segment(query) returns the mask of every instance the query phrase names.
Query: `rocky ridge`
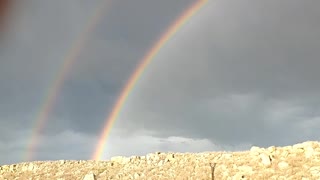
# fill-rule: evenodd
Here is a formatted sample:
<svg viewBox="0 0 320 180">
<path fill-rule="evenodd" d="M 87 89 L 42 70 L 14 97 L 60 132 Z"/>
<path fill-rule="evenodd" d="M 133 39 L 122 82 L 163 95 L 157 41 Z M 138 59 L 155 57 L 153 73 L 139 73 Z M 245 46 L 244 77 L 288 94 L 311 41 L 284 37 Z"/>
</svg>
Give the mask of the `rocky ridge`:
<svg viewBox="0 0 320 180">
<path fill-rule="evenodd" d="M 146 156 L 118 157 L 114 157 L 107 161 L 73 161 L 69 160 L 34 162 L 23 163 L 0 166 L 0 179 L 6 179 L 10 180 L 19 179 L 37 179 L 82 180 L 131 179 L 192 179 L 196 180 L 204 179 L 208 180 L 233 179 L 302 179 L 320 179 L 320 142 L 309 141 L 291 146 L 279 147 L 272 146 L 267 148 L 261 148 L 253 146 L 249 151 L 237 152 L 214 152 L 192 153 L 163 153 L 159 152 L 147 154 Z"/>
</svg>

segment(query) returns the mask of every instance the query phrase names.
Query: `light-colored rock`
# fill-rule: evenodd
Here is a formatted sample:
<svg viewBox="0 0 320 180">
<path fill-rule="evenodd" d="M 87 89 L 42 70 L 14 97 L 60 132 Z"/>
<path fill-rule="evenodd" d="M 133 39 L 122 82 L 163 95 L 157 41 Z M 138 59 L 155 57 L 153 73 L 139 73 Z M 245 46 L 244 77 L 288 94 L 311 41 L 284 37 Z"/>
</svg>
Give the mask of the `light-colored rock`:
<svg viewBox="0 0 320 180">
<path fill-rule="evenodd" d="M 304 153 L 306 158 L 311 158 L 314 154 L 314 149 L 312 147 L 308 146 L 309 147 L 305 147 L 304 151 L 305 149 Z"/>
<path fill-rule="evenodd" d="M 261 149 L 260 148 L 256 146 L 252 146 L 250 150 L 250 154 L 255 155 L 259 155 L 261 151 Z"/>
<path fill-rule="evenodd" d="M 131 156 L 129 159 L 133 161 L 138 160 L 140 160 L 140 156 Z"/>
<path fill-rule="evenodd" d="M 314 166 L 309 169 L 309 170 L 312 175 L 312 176 L 316 177 L 320 177 L 320 166 Z"/>
<path fill-rule="evenodd" d="M 112 157 L 111 160 L 111 161 L 116 162 L 122 164 L 126 164 L 130 162 L 131 160 L 131 159 L 126 157 L 120 156 L 114 156 L 116 157 Z"/>
<path fill-rule="evenodd" d="M 65 160 L 61 160 L 59 161 L 61 165 L 65 164 Z"/>
<path fill-rule="evenodd" d="M 35 179 L 58 179 L 62 180 L 91 178 L 102 179 L 119 179 L 123 180 L 134 179 L 211 179 L 212 170 L 210 164 L 216 163 L 214 170 L 214 175 L 215 179 L 231 179 L 233 178 L 240 179 L 300 179 L 304 177 L 305 179 L 320 179 L 320 142 L 305 142 L 295 146 L 277 147 L 272 146 L 267 148 L 252 147 L 250 151 L 236 152 L 216 152 L 194 153 L 152 153 L 145 156 L 133 156 L 129 158 L 120 156 L 111 158 L 111 161 L 72 161 L 68 160 L 40 162 L 21 163 L 17 164 L 0 166 L 0 179 Z M 98 177 L 92 177 L 94 173 Z"/>
<path fill-rule="evenodd" d="M 278 166 L 280 170 L 283 170 L 288 168 L 289 166 L 290 165 L 286 162 L 282 161 L 278 163 Z"/>
<path fill-rule="evenodd" d="M 276 147 L 275 146 L 271 146 L 266 149 L 270 152 L 268 153 L 274 153 L 276 151 Z"/>
<path fill-rule="evenodd" d="M 286 158 L 288 157 L 289 153 L 288 151 L 282 151 L 280 154 L 281 157 Z"/>
<path fill-rule="evenodd" d="M 98 175 L 103 176 L 107 176 L 108 175 L 108 171 L 106 170 L 104 171 L 100 174 Z"/>
<path fill-rule="evenodd" d="M 139 179 L 140 175 L 137 173 L 135 173 L 133 177 L 135 179 Z"/>
<path fill-rule="evenodd" d="M 246 179 L 245 175 L 238 173 L 232 177 L 232 180 L 246 180 L 247 178 Z"/>
<path fill-rule="evenodd" d="M 158 152 L 154 154 L 152 153 L 148 154 L 146 158 L 147 158 L 148 161 L 155 162 L 159 161 L 160 157 L 159 156 L 160 153 Z"/>
<path fill-rule="evenodd" d="M 157 165 L 160 166 L 161 166 L 165 163 L 164 162 L 162 159 L 161 161 L 159 161 Z"/>
<path fill-rule="evenodd" d="M 28 167 L 28 171 L 32 171 L 34 168 L 34 167 L 33 163 L 30 163 Z"/>
<path fill-rule="evenodd" d="M 168 154 L 165 159 L 165 162 L 169 162 L 173 163 L 175 161 L 174 154 Z"/>
<path fill-rule="evenodd" d="M 267 154 L 263 153 L 259 155 L 260 159 L 261 159 L 261 163 L 266 167 L 269 167 L 271 165 L 271 161 L 269 156 Z"/>
<path fill-rule="evenodd" d="M 292 146 L 294 150 L 295 149 L 304 149 L 304 148 L 306 144 L 302 143 L 297 143 L 299 144 L 296 144 Z"/>
<path fill-rule="evenodd" d="M 122 156 L 114 156 L 113 158 L 112 156 L 110 160 L 114 162 L 121 162 L 123 158 Z"/>
<path fill-rule="evenodd" d="M 253 168 L 251 166 L 245 165 L 246 166 L 241 166 L 237 167 L 239 171 L 240 171 L 244 174 L 252 174 L 253 172 Z"/>
<path fill-rule="evenodd" d="M 15 169 L 16 165 L 14 164 L 9 166 L 9 170 L 12 172 L 14 172 L 16 168 Z"/>
<path fill-rule="evenodd" d="M 83 179 L 84 180 L 96 180 L 95 175 L 92 173 L 88 174 L 86 174 Z"/>
</svg>

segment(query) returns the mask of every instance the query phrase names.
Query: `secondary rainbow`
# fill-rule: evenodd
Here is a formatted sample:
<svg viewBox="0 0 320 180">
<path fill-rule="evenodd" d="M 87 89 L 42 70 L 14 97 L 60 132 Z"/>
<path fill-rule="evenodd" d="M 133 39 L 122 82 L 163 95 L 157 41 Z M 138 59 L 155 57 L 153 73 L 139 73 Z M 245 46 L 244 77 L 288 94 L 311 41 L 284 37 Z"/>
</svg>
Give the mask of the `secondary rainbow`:
<svg viewBox="0 0 320 180">
<path fill-rule="evenodd" d="M 115 122 L 120 113 L 125 101 L 130 93 L 134 87 L 139 78 L 152 60 L 164 45 L 186 22 L 188 20 L 208 1 L 206 0 L 198 0 L 187 9 L 182 14 L 171 26 L 168 27 L 166 31 L 147 53 L 144 57 L 140 62 L 123 89 L 112 110 L 109 116 L 105 120 L 105 124 L 101 135 L 98 141 L 98 143 L 93 154 L 92 155 L 92 159 L 96 160 L 100 160 L 102 156 L 106 142 L 106 141 Z"/>
<path fill-rule="evenodd" d="M 33 160 L 34 152 L 39 141 L 39 137 L 41 132 L 44 128 L 50 114 L 55 104 L 58 95 L 67 75 L 70 71 L 78 56 L 85 46 L 87 40 L 94 29 L 97 25 L 106 10 L 108 1 L 104 0 L 98 7 L 93 16 L 89 21 L 84 31 L 80 33 L 80 36 L 71 48 L 64 60 L 58 73 L 48 91 L 44 102 L 41 107 L 38 115 L 34 122 L 34 129 L 30 132 L 32 133 L 30 141 L 27 145 L 27 149 L 24 158 L 27 161 Z"/>
</svg>

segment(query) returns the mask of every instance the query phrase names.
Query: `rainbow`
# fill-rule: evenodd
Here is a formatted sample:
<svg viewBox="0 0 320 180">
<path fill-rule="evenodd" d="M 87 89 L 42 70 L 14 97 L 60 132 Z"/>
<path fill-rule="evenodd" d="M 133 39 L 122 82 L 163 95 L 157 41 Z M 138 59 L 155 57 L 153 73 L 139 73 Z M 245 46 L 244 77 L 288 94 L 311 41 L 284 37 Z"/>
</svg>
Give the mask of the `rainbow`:
<svg viewBox="0 0 320 180">
<path fill-rule="evenodd" d="M 45 95 L 45 100 L 41 107 L 36 119 L 35 119 L 33 128 L 30 142 L 28 142 L 27 147 L 26 153 L 24 157 L 25 160 L 28 161 L 33 160 L 34 152 L 39 141 L 39 137 L 41 132 L 44 128 L 50 114 L 55 104 L 57 97 L 67 75 L 74 64 L 78 56 L 84 47 L 86 42 L 90 35 L 97 25 L 100 20 L 103 16 L 103 14 L 106 10 L 108 1 L 104 0 L 98 7 L 93 16 L 89 21 L 84 31 L 80 33 L 80 36 L 68 52 L 66 57 L 65 57 L 57 76 L 51 86 L 50 86 L 46 96 Z"/>
<path fill-rule="evenodd" d="M 208 0 L 198 0 L 189 7 L 189 8 L 182 13 L 182 14 L 166 31 L 147 53 L 144 57 L 140 62 L 123 89 L 112 110 L 109 116 L 105 120 L 105 124 L 101 135 L 98 141 L 98 143 L 92 156 L 92 160 L 100 160 L 102 156 L 104 149 L 106 141 L 115 122 L 120 113 L 125 101 L 137 82 L 139 78 L 147 67 L 151 62 L 152 60 L 168 40 L 184 25 L 186 21 L 190 19 Z"/>
</svg>

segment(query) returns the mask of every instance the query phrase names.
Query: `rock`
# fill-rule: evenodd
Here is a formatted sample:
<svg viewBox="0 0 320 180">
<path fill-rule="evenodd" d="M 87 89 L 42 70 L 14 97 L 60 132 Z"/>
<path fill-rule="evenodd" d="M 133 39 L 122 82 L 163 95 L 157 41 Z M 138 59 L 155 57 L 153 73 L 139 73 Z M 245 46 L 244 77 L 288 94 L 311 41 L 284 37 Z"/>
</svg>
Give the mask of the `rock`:
<svg viewBox="0 0 320 180">
<path fill-rule="evenodd" d="M 313 176 L 318 177 L 320 177 L 320 166 L 314 166 L 315 167 L 311 167 L 309 170 Z"/>
<path fill-rule="evenodd" d="M 9 170 L 13 172 L 15 171 L 16 167 L 16 165 L 14 164 L 12 165 L 10 165 Z"/>
<path fill-rule="evenodd" d="M 297 143 L 299 144 L 296 144 L 292 146 L 294 150 L 295 149 L 304 149 L 304 148 L 306 144 L 302 143 Z"/>
<path fill-rule="evenodd" d="M 140 160 L 140 156 L 131 156 L 129 159 L 133 161 L 138 160 Z"/>
<path fill-rule="evenodd" d="M 309 147 L 305 147 L 305 149 L 304 153 L 306 158 L 311 158 L 314 154 L 314 149 L 312 147 L 308 146 Z"/>
<path fill-rule="evenodd" d="M 245 180 L 248 179 L 244 176 L 246 175 L 241 174 L 237 174 L 233 176 L 232 179 L 239 180 Z"/>
<path fill-rule="evenodd" d="M 111 160 L 111 161 L 116 162 L 122 164 L 126 164 L 130 162 L 131 160 L 131 158 L 129 158 L 121 156 L 114 156 L 116 157 L 112 157 Z"/>
<path fill-rule="evenodd" d="M 261 162 L 264 166 L 269 167 L 271 165 L 271 161 L 269 156 L 265 154 L 260 154 L 259 156 L 261 160 Z"/>
<path fill-rule="evenodd" d="M 135 179 L 139 179 L 140 175 L 137 173 L 135 173 L 133 177 Z"/>
<path fill-rule="evenodd" d="M 160 166 L 161 166 L 165 163 L 164 162 L 162 159 L 161 161 L 159 161 L 157 165 Z"/>
<path fill-rule="evenodd" d="M 253 168 L 249 166 L 245 165 L 246 166 L 240 166 L 238 167 L 239 171 L 243 172 L 241 173 L 244 174 L 252 174 L 253 172 Z"/>
<path fill-rule="evenodd" d="M 250 154 L 255 155 L 259 155 L 261 151 L 259 147 L 253 146 L 252 146 L 250 150 Z"/>
<path fill-rule="evenodd" d="M 104 177 L 108 175 L 108 171 L 107 170 L 103 171 L 103 172 L 98 175 L 100 176 L 104 176 Z"/>
<path fill-rule="evenodd" d="M 166 156 L 165 161 L 166 162 L 174 162 L 175 161 L 174 154 L 170 154 Z"/>
<path fill-rule="evenodd" d="M 28 171 L 32 171 L 34 168 L 34 167 L 33 163 L 30 163 L 28 167 Z"/>
<path fill-rule="evenodd" d="M 95 175 L 92 173 L 88 174 L 86 174 L 83 179 L 84 180 L 96 180 Z"/>
<path fill-rule="evenodd" d="M 156 152 L 156 154 L 153 154 L 151 153 L 146 156 L 147 165 L 148 164 L 158 163 L 160 159 L 159 155 L 160 153 L 161 152 Z"/>
<path fill-rule="evenodd" d="M 109 161 L 73 161 L 69 160 L 53 161 L 43 161 L 0 166 L 0 179 L 61 179 L 59 180 L 80 179 L 90 180 L 99 179 L 123 179 L 121 180 L 136 179 L 211 179 L 211 175 L 214 174 L 215 179 L 292 179 L 320 179 L 320 142 L 305 142 L 294 146 L 278 147 L 273 146 L 266 148 L 252 147 L 250 151 L 234 152 L 215 152 L 193 153 L 152 153 L 145 156 L 133 156 L 130 158 L 120 156 L 114 157 Z M 214 162 L 217 166 L 210 167 Z"/>
<path fill-rule="evenodd" d="M 282 151 L 280 154 L 281 157 L 283 158 L 287 158 L 289 154 L 289 152 L 287 151 Z"/>
<path fill-rule="evenodd" d="M 113 157 L 109 160 L 116 162 L 121 162 L 123 158 L 122 156 L 115 156 Z"/>
<path fill-rule="evenodd" d="M 276 151 L 276 147 L 275 146 L 271 146 L 266 149 L 270 152 L 268 153 L 274 153 Z"/>
<path fill-rule="evenodd" d="M 283 161 L 282 161 L 278 163 L 278 166 L 280 170 L 283 170 L 288 168 L 289 167 L 288 163 L 287 163 Z"/>
<path fill-rule="evenodd" d="M 59 161 L 61 165 L 65 164 L 65 160 L 61 160 Z"/>
</svg>

